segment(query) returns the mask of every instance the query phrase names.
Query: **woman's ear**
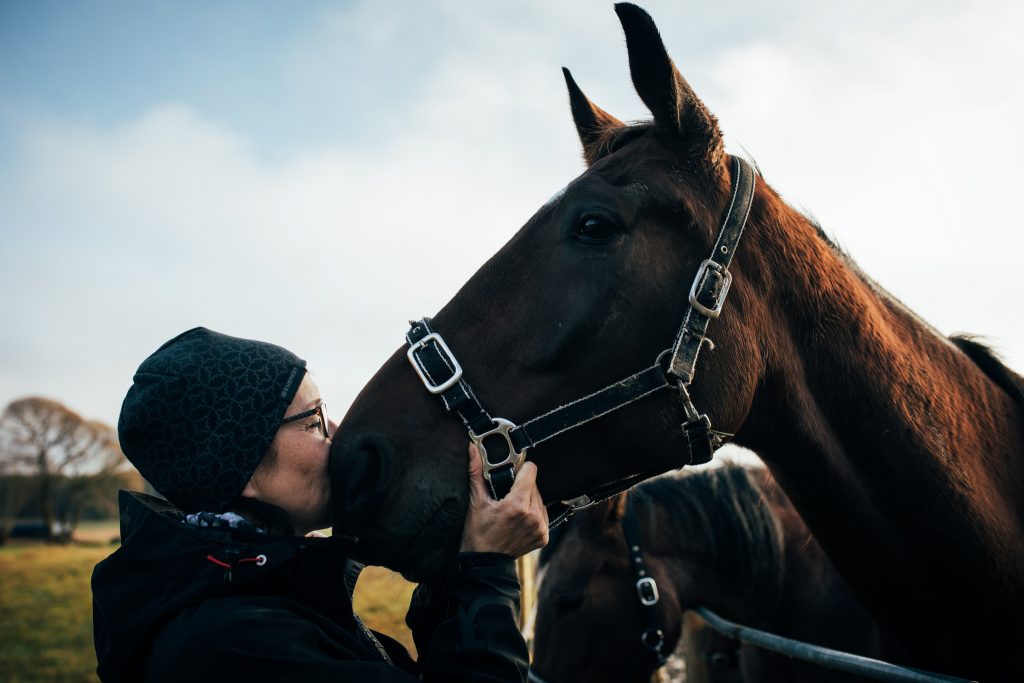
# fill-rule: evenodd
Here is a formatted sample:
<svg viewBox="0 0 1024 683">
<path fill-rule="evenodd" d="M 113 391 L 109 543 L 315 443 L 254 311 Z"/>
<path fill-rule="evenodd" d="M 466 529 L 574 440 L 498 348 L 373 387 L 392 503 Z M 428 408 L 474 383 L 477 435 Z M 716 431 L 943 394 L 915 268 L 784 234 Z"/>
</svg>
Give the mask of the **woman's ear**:
<svg viewBox="0 0 1024 683">
<path fill-rule="evenodd" d="M 276 437 L 251 475 L 246 485 L 240 494 L 241 497 L 253 499 L 261 499 L 260 487 L 257 481 L 269 481 L 273 475 L 276 464 L 278 449 L 277 444 L 278 444 Z"/>
</svg>

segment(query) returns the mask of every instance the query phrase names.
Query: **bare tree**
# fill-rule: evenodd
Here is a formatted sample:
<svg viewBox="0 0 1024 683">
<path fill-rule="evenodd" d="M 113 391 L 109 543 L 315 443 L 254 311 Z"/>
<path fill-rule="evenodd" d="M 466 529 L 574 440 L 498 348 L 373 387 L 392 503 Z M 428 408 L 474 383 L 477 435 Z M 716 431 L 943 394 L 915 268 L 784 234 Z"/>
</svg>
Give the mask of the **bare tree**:
<svg viewBox="0 0 1024 683">
<path fill-rule="evenodd" d="M 77 527 L 83 510 L 88 506 L 94 506 L 99 500 L 109 497 L 112 504 L 115 498 L 111 493 L 124 485 L 125 474 L 131 469 L 119 446 L 116 430 L 102 421 L 89 421 L 82 424 L 80 428 L 81 439 L 78 448 L 88 451 L 76 457 L 75 462 L 79 463 L 75 470 L 63 473 L 57 482 L 54 506 L 59 524 L 65 529 L 72 530 Z"/>
<path fill-rule="evenodd" d="M 87 421 L 59 402 L 47 398 L 31 397 L 12 401 L 0 416 L 0 460 L 3 470 L 10 475 L 32 476 L 36 482 L 41 517 L 48 536 L 52 541 L 59 502 L 64 502 L 63 509 L 73 511 L 62 515 L 64 522 L 77 523 L 77 516 L 88 492 L 95 489 L 97 482 L 114 473 L 125 461 L 118 447 L 116 433 L 112 427 L 97 421 Z"/>
</svg>

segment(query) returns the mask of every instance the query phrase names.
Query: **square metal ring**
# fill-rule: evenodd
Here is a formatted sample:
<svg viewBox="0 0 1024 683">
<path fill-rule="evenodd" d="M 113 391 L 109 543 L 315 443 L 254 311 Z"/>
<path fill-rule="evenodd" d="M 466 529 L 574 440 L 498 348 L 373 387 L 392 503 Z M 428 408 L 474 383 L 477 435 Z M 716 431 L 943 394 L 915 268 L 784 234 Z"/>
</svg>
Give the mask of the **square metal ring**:
<svg viewBox="0 0 1024 683">
<path fill-rule="evenodd" d="M 505 418 L 492 418 L 492 422 L 497 426 L 479 435 L 469 430 L 469 437 L 479 450 L 482 461 L 484 478 L 490 482 L 490 471 L 495 468 L 511 464 L 513 468 L 513 474 L 518 473 L 525 460 L 525 449 L 521 452 L 516 451 L 508 432 L 516 428 L 515 424 Z M 483 443 L 484 439 L 497 434 L 503 436 L 508 445 L 509 455 L 502 462 L 492 463 L 487 459 L 487 450 Z"/>
<path fill-rule="evenodd" d="M 441 394 L 459 382 L 463 375 L 462 368 L 441 336 L 437 332 L 432 332 L 408 348 L 407 358 L 429 392 L 433 394 Z M 440 383 L 436 384 L 429 378 L 416 357 L 416 352 L 425 348 L 430 341 L 436 342 L 444 358 L 454 370 L 452 377 Z"/>
<path fill-rule="evenodd" d="M 689 302 L 695 309 L 706 317 L 714 319 L 719 317 L 732 282 L 732 276 L 729 270 L 711 259 L 705 259 L 701 264 L 691 286 L 689 297 Z M 713 308 L 709 308 L 700 303 L 697 298 L 697 292 L 702 282 L 705 272 L 712 268 L 723 277 L 724 283 L 721 291 Z"/>
</svg>

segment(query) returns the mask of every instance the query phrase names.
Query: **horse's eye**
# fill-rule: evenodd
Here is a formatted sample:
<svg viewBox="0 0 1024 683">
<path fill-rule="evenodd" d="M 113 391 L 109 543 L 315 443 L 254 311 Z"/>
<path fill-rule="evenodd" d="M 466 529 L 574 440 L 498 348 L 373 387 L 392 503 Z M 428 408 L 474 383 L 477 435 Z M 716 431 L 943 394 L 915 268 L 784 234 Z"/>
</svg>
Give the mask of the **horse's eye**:
<svg viewBox="0 0 1024 683">
<path fill-rule="evenodd" d="M 618 230 L 616 224 L 604 217 L 591 215 L 582 217 L 577 225 L 575 234 L 579 240 L 585 243 L 594 244 L 605 242 L 612 238 Z"/>
</svg>

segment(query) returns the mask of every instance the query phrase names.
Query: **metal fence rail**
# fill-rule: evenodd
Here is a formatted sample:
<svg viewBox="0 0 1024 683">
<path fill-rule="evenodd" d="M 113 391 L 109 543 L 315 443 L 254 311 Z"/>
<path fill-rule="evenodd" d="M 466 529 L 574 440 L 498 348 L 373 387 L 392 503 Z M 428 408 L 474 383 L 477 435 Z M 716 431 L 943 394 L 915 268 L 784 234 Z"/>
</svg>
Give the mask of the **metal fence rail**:
<svg viewBox="0 0 1024 683">
<path fill-rule="evenodd" d="M 913 669 L 794 640 L 731 622 L 704 608 L 695 608 L 696 612 L 705 620 L 712 629 L 726 636 L 787 656 L 806 661 L 832 669 L 862 676 L 870 679 L 889 682 L 926 683 L 968 683 L 969 679 L 960 678 Z"/>
</svg>

